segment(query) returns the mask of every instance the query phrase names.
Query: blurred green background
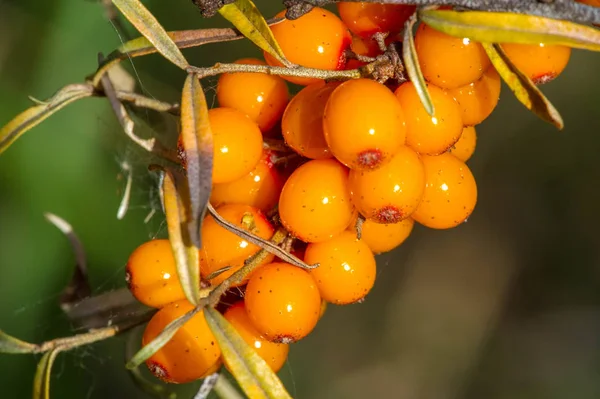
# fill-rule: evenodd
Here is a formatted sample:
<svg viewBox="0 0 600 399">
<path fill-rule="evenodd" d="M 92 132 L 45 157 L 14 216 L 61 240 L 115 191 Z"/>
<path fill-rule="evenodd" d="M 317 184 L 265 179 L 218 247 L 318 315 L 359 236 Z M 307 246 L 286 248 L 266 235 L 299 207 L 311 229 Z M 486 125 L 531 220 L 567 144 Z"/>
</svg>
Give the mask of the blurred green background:
<svg viewBox="0 0 600 399">
<path fill-rule="evenodd" d="M 292 347 L 289 361 L 280 374 L 294 398 L 521 399 L 600 398 L 600 168 L 600 55 L 574 50 L 569 67 L 559 79 L 542 88 L 564 116 L 566 127 L 562 133 L 531 115 L 517 103 L 505 87 L 497 111 L 479 128 L 478 148 L 470 163 L 479 185 L 479 204 L 469 222 L 451 231 L 416 230 L 402 248 L 378 258 L 378 282 L 364 304 L 330 309 L 313 334 Z M 144 169 L 150 159 L 125 139 L 105 99 L 86 99 L 68 107 L 22 137 L 0 157 L 0 329 L 25 340 L 38 342 L 73 333 L 69 322 L 57 306 L 60 292 L 69 280 L 74 262 L 67 240 L 43 218 L 43 212 L 54 212 L 71 222 L 86 246 L 95 294 L 123 286 L 124 265 L 130 252 L 143 241 L 165 233 L 158 214 L 147 224 L 143 220 L 157 202 L 152 178 Z M 31 105 L 27 95 L 44 100 L 65 84 L 80 82 L 95 69 L 98 51 L 107 54 L 121 42 L 99 3 L 85 0 L 0 0 L 0 125 Z M 124 368 L 124 339 L 118 338 L 60 355 L 53 372 L 52 389 L 54 398 L 146 398 L 131 382 Z M 134 60 L 137 76 L 145 92 L 175 103 L 185 74 L 156 55 Z M 0 398 L 29 398 L 37 356 L 0 355 Z M 189 0 L 144 1 L 168 30 L 228 25 L 219 17 L 204 21 Z M 195 66 L 260 54 L 249 43 L 237 42 L 184 51 Z M 130 211 L 122 222 L 115 218 L 124 182 L 118 178 L 123 160 L 134 167 L 134 188 Z M 149 134 L 151 122 L 161 134 L 174 134 L 175 121 L 156 125 L 149 113 L 139 127 L 141 134 Z M 259 8 L 269 17 L 281 8 L 279 2 L 257 1 Z M 189 398 L 198 384 L 181 388 L 182 398 Z M 214 93 L 214 80 L 209 82 L 209 95 Z"/>
</svg>

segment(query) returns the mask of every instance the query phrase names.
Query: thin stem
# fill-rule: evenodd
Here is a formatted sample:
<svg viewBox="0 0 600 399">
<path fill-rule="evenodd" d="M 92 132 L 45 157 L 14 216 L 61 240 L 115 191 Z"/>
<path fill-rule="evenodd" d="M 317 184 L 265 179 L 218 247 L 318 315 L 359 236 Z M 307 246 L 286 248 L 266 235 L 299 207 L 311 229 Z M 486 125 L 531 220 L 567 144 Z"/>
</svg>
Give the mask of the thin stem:
<svg viewBox="0 0 600 399">
<path fill-rule="evenodd" d="M 271 75 L 297 77 L 331 80 L 337 80 L 356 79 L 365 76 L 361 69 L 343 70 L 325 70 L 310 68 L 299 67 L 293 68 L 265 65 L 233 64 L 218 63 L 210 67 L 201 67 L 189 66 L 187 72 L 190 73 L 195 73 L 201 78 L 213 76 L 224 73 L 246 72 L 253 73 L 263 73 Z"/>
<path fill-rule="evenodd" d="M 225 399 L 245 399 L 238 391 L 231 383 L 227 378 L 222 375 L 220 375 L 214 387 L 214 390 L 220 398 Z"/>
</svg>

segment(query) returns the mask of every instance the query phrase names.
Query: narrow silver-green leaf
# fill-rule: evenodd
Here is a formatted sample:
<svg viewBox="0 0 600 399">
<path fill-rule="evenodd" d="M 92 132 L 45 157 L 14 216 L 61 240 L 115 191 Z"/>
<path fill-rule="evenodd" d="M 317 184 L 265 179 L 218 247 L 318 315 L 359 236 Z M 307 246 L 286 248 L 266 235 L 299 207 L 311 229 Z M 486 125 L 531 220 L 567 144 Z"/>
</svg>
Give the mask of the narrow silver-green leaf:
<svg viewBox="0 0 600 399">
<path fill-rule="evenodd" d="M 220 347 L 228 367 L 247 396 L 253 399 L 283 399 L 291 397 L 279 379 L 269 366 L 256 352 L 253 348 L 249 346 L 230 323 L 217 311 L 211 308 L 208 308 L 204 310 L 206 320 Z"/>
<path fill-rule="evenodd" d="M 429 115 L 433 116 L 435 111 L 433 103 L 420 67 L 413 37 L 413 27 L 416 21 L 414 14 L 405 24 L 403 43 L 403 59 L 405 68 L 409 78 L 413 84 L 422 103 L 425 109 Z"/>
<path fill-rule="evenodd" d="M 59 346 L 45 353 L 38 363 L 34 379 L 33 399 L 50 399 L 50 377 L 53 364 L 57 356 L 62 349 Z"/>
<path fill-rule="evenodd" d="M 182 53 L 163 27 L 144 5 L 138 0 L 113 0 L 114 4 L 123 14 L 136 28 L 143 36 L 147 38 L 162 55 L 174 64 L 182 69 L 186 69 L 189 65 Z"/>
<path fill-rule="evenodd" d="M 33 344 L 20 340 L 5 333 L 4 331 L 0 330 L 0 353 L 15 354 L 19 354 L 32 353 L 36 350 L 37 346 Z"/>
<path fill-rule="evenodd" d="M 515 67 L 498 44 L 481 43 L 485 50 L 493 65 L 520 102 L 542 119 L 555 125 L 558 129 L 562 129 L 564 125 L 561 115 L 556 109 L 532 81 Z"/>
</svg>

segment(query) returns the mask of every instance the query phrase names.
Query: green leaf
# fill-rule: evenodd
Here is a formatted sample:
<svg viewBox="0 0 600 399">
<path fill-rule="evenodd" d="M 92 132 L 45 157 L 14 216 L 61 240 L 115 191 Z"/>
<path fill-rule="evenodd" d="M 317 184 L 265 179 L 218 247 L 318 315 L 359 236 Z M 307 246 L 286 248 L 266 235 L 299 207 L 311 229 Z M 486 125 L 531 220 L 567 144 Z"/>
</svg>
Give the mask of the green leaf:
<svg viewBox="0 0 600 399">
<path fill-rule="evenodd" d="M 32 128 L 65 106 L 77 100 L 88 97 L 93 96 L 93 86 L 85 84 L 72 84 L 64 87 L 48 100 L 29 108 L 17 116 L 0 129 L 0 154 L 5 150 L 24 133 Z"/>
<path fill-rule="evenodd" d="M 45 353 L 39 362 L 36 371 L 34 379 L 33 399 L 50 399 L 50 379 L 52 366 L 57 356 L 62 349 L 57 347 Z"/>
<path fill-rule="evenodd" d="M 195 309 L 176 319 L 169 323 L 157 337 L 147 344 L 132 357 L 126 365 L 127 370 L 137 367 L 148 359 L 170 341 L 170 340 L 180 328 L 196 314 L 202 309 L 200 308 L 195 308 Z"/>
<path fill-rule="evenodd" d="M 165 173 L 162 186 L 164 206 L 170 243 L 176 262 L 178 278 L 188 301 L 197 305 L 200 299 L 199 249 L 192 243 L 192 240 L 188 233 L 187 225 L 189 219 L 186 215 L 191 207 L 185 205 L 189 198 L 189 191 L 187 191 L 187 185 L 181 178 L 177 187 L 175 183 L 175 178 L 172 172 L 165 170 Z"/>
<path fill-rule="evenodd" d="M 136 28 L 143 36 L 147 38 L 162 55 L 174 64 L 183 69 L 187 68 L 189 64 L 177 46 L 157 20 L 143 4 L 138 0 L 113 0 L 114 4 L 123 14 Z"/>
<path fill-rule="evenodd" d="M 281 382 L 269 366 L 256 352 L 253 348 L 249 346 L 225 318 L 217 311 L 211 308 L 205 308 L 205 318 L 221 349 L 224 357 L 227 363 L 228 367 L 247 396 L 254 399 L 280 399 L 291 398 Z"/>
<path fill-rule="evenodd" d="M 251 0 L 235 0 L 233 3 L 225 5 L 219 9 L 219 13 L 230 22 L 246 37 L 263 50 L 267 52 L 274 57 L 284 65 L 289 65 L 270 28 L 263 16 Z"/>
<path fill-rule="evenodd" d="M 572 22 L 531 15 L 496 12 L 467 11 L 463 12 L 444 10 L 423 10 L 418 13 L 421 20 L 435 29 L 447 34 L 458 37 L 467 37 L 478 42 L 501 43 L 508 43 L 562 45 L 570 47 L 595 51 L 600 51 L 600 30 Z"/>
<path fill-rule="evenodd" d="M 403 47 L 403 61 L 409 78 L 413 84 L 422 103 L 429 115 L 433 116 L 435 111 L 433 103 L 427 88 L 426 83 L 421 71 L 415 46 L 413 35 L 413 26 L 417 19 L 413 16 L 408 20 L 404 30 Z"/>
<path fill-rule="evenodd" d="M 207 104 L 203 89 L 197 76 L 189 74 L 184 84 L 181 105 L 181 135 L 185 154 L 187 177 L 190 196 L 189 201 L 191 208 L 191 217 L 188 223 L 188 233 L 197 247 L 201 247 L 200 227 L 207 210 L 207 206 L 211 193 L 213 166 L 213 136 L 209 121 Z"/>
<path fill-rule="evenodd" d="M 14 354 L 18 354 L 33 353 L 37 349 L 36 345 L 20 340 L 5 333 L 4 331 L 0 330 L 0 353 Z"/>
<path fill-rule="evenodd" d="M 557 110 L 530 79 L 515 67 L 498 44 L 481 43 L 492 63 L 502 78 L 514 93 L 518 100 L 526 106 L 530 110 L 544 120 L 554 124 L 558 129 L 562 129 L 564 125 L 562 118 Z"/>
</svg>

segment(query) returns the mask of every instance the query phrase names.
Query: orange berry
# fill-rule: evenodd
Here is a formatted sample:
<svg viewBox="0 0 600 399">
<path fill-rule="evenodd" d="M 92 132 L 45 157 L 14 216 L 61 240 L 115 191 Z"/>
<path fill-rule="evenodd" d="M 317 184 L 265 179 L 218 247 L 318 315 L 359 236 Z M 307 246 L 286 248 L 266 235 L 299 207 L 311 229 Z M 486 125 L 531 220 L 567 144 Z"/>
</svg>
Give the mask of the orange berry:
<svg viewBox="0 0 600 399">
<path fill-rule="evenodd" d="M 155 239 L 147 242 L 136 248 L 129 258 L 126 268 L 126 281 L 131 292 L 140 302 L 148 306 L 156 308 L 161 308 L 169 303 L 186 298 L 178 278 L 176 264 L 169 240 L 165 239 Z"/>
<path fill-rule="evenodd" d="M 278 202 L 279 198 L 284 182 L 284 178 L 281 172 L 275 166 L 272 161 L 273 151 L 265 150 L 261 159 L 254 169 L 247 175 L 237 180 L 228 183 L 214 184 L 212 188 L 210 200 L 212 205 L 216 207 L 226 203 L 238 203 L 252 206 L 259 209 L 264 212 L 270 211 Z"/>
<path fill-rule="evenodd" d="M 373 171 L 357 171 L 351 170 L 349 176 L 349 187 L 353 204 L 362 215 L 371 220 L 378 223 L 396 223 L 410 216 L 417 207 L 423 195 L 425 180 L 425 174 L 423 165 L 418 155 L 410 148 L 403 145 L 389 163 Z"/>
<path fill-rule="evenodd" d="M 318 159 L 330 158 L 332 156 L 324 136 L 323 129 L 323 115 L 326 104 L 331 94 L 340 83 L 334 82 L 328 83 L 318 82 L 309 85 L 302 89 L 291 101 L 285 111 L 282 121 L 282 133 L 286 144 L 299 154 L 307 158 Z"/>
<path fill-rule="evenodd" d="M 261 157 L 263 149 L 262 135 L 257 125 L 246 115 L 234 109 L 221 107 L 210 109 L 208 113 L 213 136 L 214 149 L 213 170 L 213 184 L 232 182 L 250 173 L 257 165 Z"/>
<path fill-rule="evenodd" d="M 345 56 L 345 50 L 350 46 L 351 36 L 345 25 L 336 15 L 325 9 L 314 7 L 310 12 L 295 20 L 285 20 L 271 26 L 273 34 L 287 59 L 291 62 L 305 67 L 329 70 L 339 70 L 343 69 L 346 61 Z M 319 79 L 311 78 L 283 77 L 288 81 L 301 85 L 307 85 L 318 81 Z M 264 55 L 268 64 L 274 66 L 282 66 L 279 62 L 265 51 Z M 276 17 L 286 16 L 283 10 Z"/>
<path fill-rule="evenodd" d="M 517 68 L 527 76 L 536 84 L 543 84 L 548 82 L 560 75 L 567 65 L 570 58 L 571 51 L 570 47 L 555 45 L 548 45 L 541 43 L 536 45 L 509 43 L 503 43 L 502 48 L 508 57 Z"/>
<path fill-rule="evenodd" d="M 245 260 L 260 250 L 260 248 L 217 224 L 213 217 L 210 215 L 205 218 L 201 229 L 202 245 L 200 252 L 200 273 L 205 280 L 213 273 L 226 267 L 231 267 L 226 271 L 209 280 L 212 285 L 217 285 L 243 266 Z M 229 222 L 242 229 L 250 232 L 266 240 L 270 239 L 274 232 L 273 227 L 259 210 L 251 206 L 238 204 L 225 204 L 216 209 L 219 215 Z M 269 263 L 274 259 L 273 255 L 269 255 L 263 264 Z M 239 284 L 244 285 L 245 281 Z"/>
<path fill-rule="evenodd" d="M 576 0 L 576 1 L 595 7 L 600 7 L 600 0 Z"/>
<path fill-rule="evenodd" d="M 415 10 L 415 6 L 353 2 L 341 2 L 337 3 L 339 15 L 342 20 L 355 35 L 363 36 L 371 36 L 376 33 L 381 32 L 394 34 L 399 32 L 404 28 L 404 24 Z"/>
<path fill-rule="evenodd" d="M 440 87 L 448 89 L 460 87 L 478 80 L 489 66 L 490 62 L 482 46 L 478 43 L 466 38 L 458 38 L 442 33 L 421 22 L 415 36 L 415 45 L 422 72 L 426 80 Z"/>
<path fill-rule="evenodd" d="M 389 224 L 380 224 L 367 219 L 362 223 L 361 240 L 366 243 L 373 253 L 378 254 L 388 252 L 401 245 L 408 237 L 411 233 L 414 225 L 414 220 L 411 218 L 407 218 L 397 223 Z"/>
<path fill-rule="evenodd" d="M 269 131 L 280 119 L 289 100 L 289 94 L 286 82 L 279 76 L 257 73 L 225 73 L 220 76 L 217 85 L 216 94 L 220 106 L 236 109 L 249 116 L 259 127 L 262 132 Z M 251 58 L 237 60 L 235 63 L 242 64 L 264 65 L 265 63 L 259 60 Z"/>
<path fill-rule="evenodd" d="M 377 42 L 373 39 L 369 37 L 352 36 L 351 49 L 355 54 L 372 57 L 376 57 L 382 53 Z"/>
<path fill-rule="evenodd" d="M 448 151 L 449 152 L 463 162 L 467 162 L 475 151 L 477 138 L 475 127 L 471 126 L 468 126 L 464 128 L 460 138 L 457 143 L 452 146 Z"/>
<path fill-rule="evenodd" d="M 330 159 L 309 161 L 294 171 L 285 184 L 279 200 L 279 214 L 283 225 L 292 235 L 306 242 L 313 242 L 326 240 L 343 231 L 351 221 L 354 209 L 350 199 L 350 194 L 348 188 L 348 170 L 336 160 Z"/>
<path fill-rule="evenodd" d="M 448 90 L 448 93 L 457 101 L 462 112 L 462 120 L 464 125 L 470 126 L 479 124 L 489 116 L 497 105 L 499 99 L 501 87 L 501 81 L 499 75 L 494 67 L 489 67 L 480 79 L 467 85 L 454 89 Z"/>
<path fill-rule="evenodd" d="M 325 137 L 333 155 L 341 162 L 353 169 L 367 170 L 376 168 L 388 162 L 391 158 L 405 142 L 405 114 L 400 104 L 389 89 L 381 84 L 369 79 L 357 79 L 347 81 L 338 86 L 330 96 L 325 109 L 323 122 Z"/>
<path fill-rule="evenodd" d="M 449 152 L 438 156 L 423 156 L 422 160 L 425 167 L 426 183 L 424 195 L 416 211 L 412 214 L 412 218 L 419 223 L 428 227 L 438 229 L 445 229 L 457 226 L 465 221 L 470 216 L 474 209 L 477 201 L 477 188 L 475 180 L 468 166 Z"/>
<path fill-rule="evenodd" d="M 245 303 L 249 317 L 256 329 L 272 342 L 285 343 L 293 343 L 308 335 L 316 326 L 321 310 L 321 299 L 316 283 L 308 272 L 292 265 L 283 262 L 268 264 L 254 271 L 246 288 Z"/>
<path fill-rule="evenodd" d="M 357 239 L 355 234 L 348 231 L 344 232 L 327 241 L 308 244 L 305 255 L 305 261 L 310 264 L 319 263 L 320 266 L 310 271 L 317 284 L 322 298 L 331 303 L 341 305 L 353 303 L 361 300 L 366 296 L 373 286 L 376 278 L 376 262 L 373 254 L 366 243 Z"/>
<path fill-rule="evenodd" d="M 447 151 L 460 137 L 463 126 L 459 105 L 448 92 L 431 84 L 427 85 L 435 111 L 434 117 L 429 115 L 422 104 L 413 83 L 405 82 L 395 92 L 406 116 L 406 144 L 420 154 L 437 155 Z"/>
<path fill-rule="evenodd" d="M 203 311 L 196 314 L 178 330 L 168 343 L 146 361 L 149 370 L 158 378 L 169 383 L 185 383 L 195 381 L 212 373 L 220 364 L 221 351 L 205 319 Z M 159 335 L 169 323 L 192 310 L 194 306 L 184 300 L 169 304 L 153 315 L 144 332 L 141 344 L 146 345 Z"/>
<path fill-rule="evenodd" d="M 286 362 L 289 350 L 289 345 L 270 342 L 262 335 L 255 328 L 247 313 L 244 301 L 239 301 L 231 306 L 223 315 L 232 325 L 248 345 L 250 345 L 256 352 L 271 368 L 275 372 L 279 371 Z M 229 368 L 226 358 L 225 360 L 225 366 Z"/>
</svg>

